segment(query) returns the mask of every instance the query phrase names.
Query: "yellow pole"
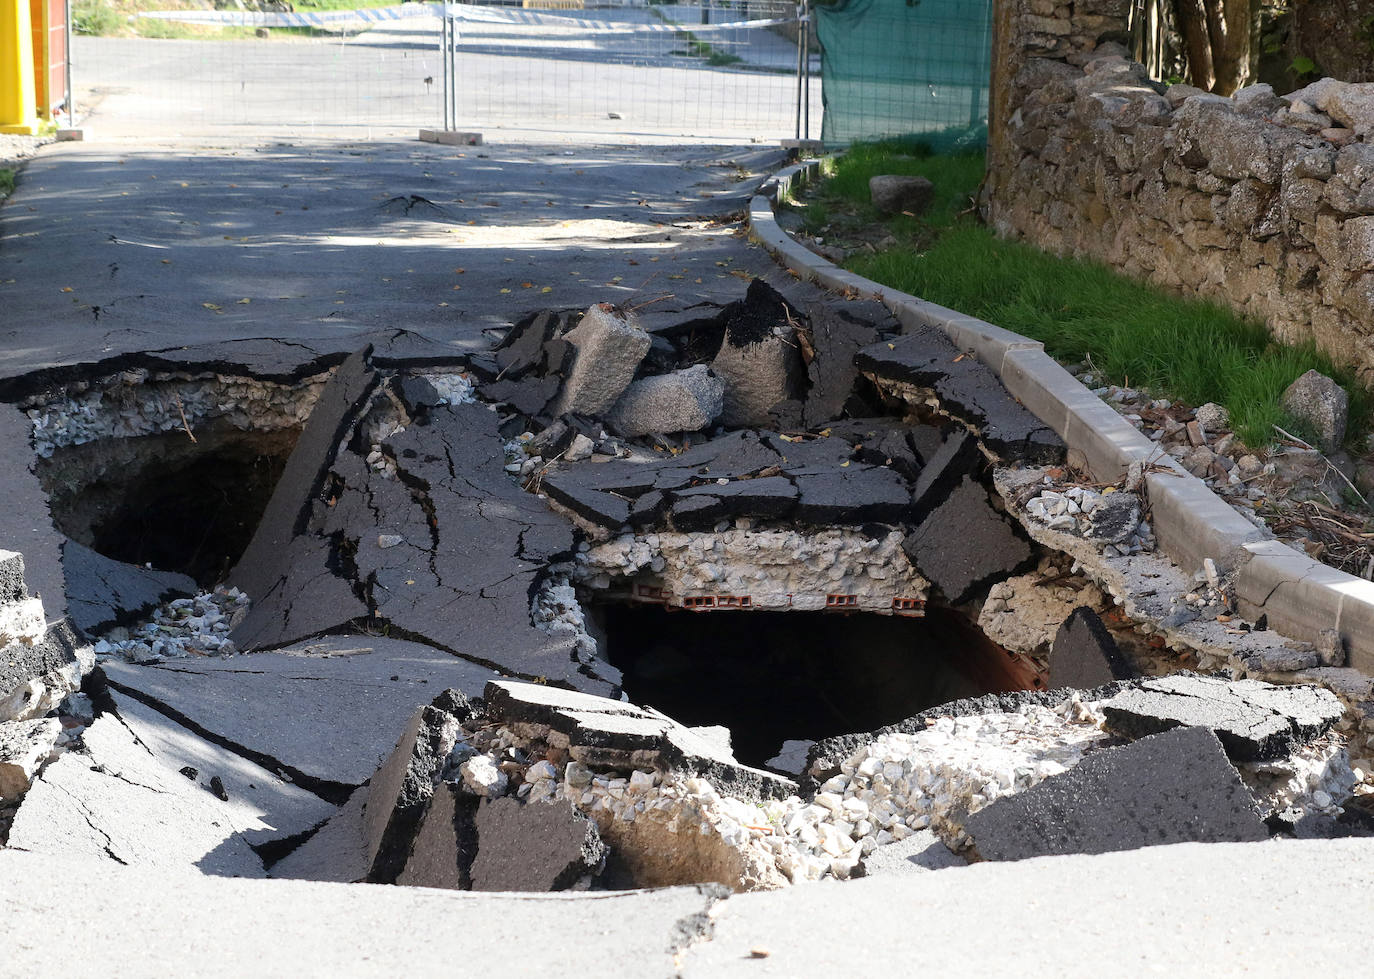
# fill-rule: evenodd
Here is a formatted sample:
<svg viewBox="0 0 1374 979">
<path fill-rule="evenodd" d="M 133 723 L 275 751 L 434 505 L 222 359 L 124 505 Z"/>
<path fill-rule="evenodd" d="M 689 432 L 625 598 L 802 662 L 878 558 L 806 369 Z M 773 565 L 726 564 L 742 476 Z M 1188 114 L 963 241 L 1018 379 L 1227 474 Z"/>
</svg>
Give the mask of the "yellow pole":
<svg viewBox="0 0 1374 979">
<path fill-rule="evenodd" d="M 28 0 L 0 0 L 0 133 L 37 134 L 39 122 L 35 109 L 36 101 L 33 72 L 34 68 L 29 4 Z"/>
</svg>

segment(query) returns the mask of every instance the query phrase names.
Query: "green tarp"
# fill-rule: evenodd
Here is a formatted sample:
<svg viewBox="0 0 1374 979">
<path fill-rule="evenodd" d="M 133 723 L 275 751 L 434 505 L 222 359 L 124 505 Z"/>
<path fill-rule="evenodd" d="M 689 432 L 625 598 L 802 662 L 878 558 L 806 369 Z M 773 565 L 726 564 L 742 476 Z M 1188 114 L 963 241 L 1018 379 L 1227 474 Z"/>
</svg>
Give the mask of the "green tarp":
<svg viewBox="0 0 1374 979">
<path fill-rule="evenodd" d="M 832 3 L 812 3 L 815 28 L 822 47 L 822 79 L 825 111 L 821 138 L 828 144 L 841 145 L 857 140 L 913 134 L 927 135 L 935 152 L 977 147 L 986 137 L 992 0 L 838 0 Z"/>
</svg>

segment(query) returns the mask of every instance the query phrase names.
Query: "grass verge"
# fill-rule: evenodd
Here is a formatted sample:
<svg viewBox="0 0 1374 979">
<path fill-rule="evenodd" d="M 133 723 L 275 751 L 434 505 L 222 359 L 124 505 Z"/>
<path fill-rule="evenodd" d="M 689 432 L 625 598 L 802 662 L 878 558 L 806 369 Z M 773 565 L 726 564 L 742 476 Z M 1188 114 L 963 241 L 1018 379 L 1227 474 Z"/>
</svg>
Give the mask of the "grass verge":
<svg viewBox="0 0 1374 979">
<path fill-rule="evenodd" d="M 1349 441 L 1353 444 L 1370 430 L 1371 397 L 1353 371 L 1336 365 L 1310 343 L 1291 347 L 1272 340 L 1264 325 L 1208 301 L 1180 297 L 1123 276 L 1101 264 L 1052 256 L 1026 244 L 997 239 L 967 211 L 983 175 L 982 156 L 924 157 L 915 143 L 889 142 L 856 146 L 842 159 L 806 205 L 805 227 L 831 235 L 846 223 L 879 222 L 888 236 L 886 247 L 852 255 L 844 264 L 855 273 L 1043 342 L 1049 354 L 1066 363 L 1090 362 L 1109 383 L 1140 388 L 1196 406 L 1212 400 L 1228 408 L 1237 436 L 1253 449 L 1275 441 L 1274 425 L 1308 435 L 1280 406 L 1282 391 L 1307 369 L 1315 369 L 1341 382 L 1350 397 Z M 868 203 L 868 177 L 882 173 L 926 176 L 938 189 L 932 209 L 921 217 L 879 218 Z"/>
</svg>

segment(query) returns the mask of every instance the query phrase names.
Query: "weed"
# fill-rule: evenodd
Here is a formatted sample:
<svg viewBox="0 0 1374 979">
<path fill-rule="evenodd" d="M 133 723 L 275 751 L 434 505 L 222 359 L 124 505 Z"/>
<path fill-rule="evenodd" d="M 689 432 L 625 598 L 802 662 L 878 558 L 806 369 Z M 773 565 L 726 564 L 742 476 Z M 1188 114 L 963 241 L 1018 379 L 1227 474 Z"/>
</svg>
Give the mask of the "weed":
<svg viewBox="0 0 1374 979">
<path fill-rule="evenodd" d="M 0 168 L 0 197 L 6 197 L 13 193 L 15 188 L 16 176 L 15 170 L 7 168 Z"/>
</svg>

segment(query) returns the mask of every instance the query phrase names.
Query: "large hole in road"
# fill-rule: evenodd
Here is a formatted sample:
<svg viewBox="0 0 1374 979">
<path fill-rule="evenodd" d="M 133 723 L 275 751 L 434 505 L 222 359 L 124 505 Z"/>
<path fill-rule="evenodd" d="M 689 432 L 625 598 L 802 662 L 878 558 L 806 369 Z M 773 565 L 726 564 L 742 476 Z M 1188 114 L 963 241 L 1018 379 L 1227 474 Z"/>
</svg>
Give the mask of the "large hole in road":
<svg viewBox="0 0 1374 979">
<path fill-rule="evenodd" d="M 49 494 L 54 522 L 62 533 L 108 557 L 132 564 L 185 574 L 207 587 L 220 581 L 246 548 L 300 432 L 295 427 L 266 431 L 243 431 L 211 424 L 197 431 L 194 442 L 183 432 L 105 439 L 56 449 L 50 457 L 39 462 L 38 471 Z"/>
<path fill-rule="evenodd" d="M 606 655 L 624 674 L 624 690 L 632 703 L 651 705 L 687 725 L 719 725 L 730 728 L 735 755 L 744 763 L 759 766 L 776 754 L 785 739 L 812 739 L 874 729 L 952 700 L 1025 687 L 1011 668 L 1007 652 L 989 640 L 966 617 L 953 609 L 932 607 L 923 618 L 860 613 L 671 610 L 659 605 L 604 604 L 591 608 L 604 632 Z"/>
</svg>

